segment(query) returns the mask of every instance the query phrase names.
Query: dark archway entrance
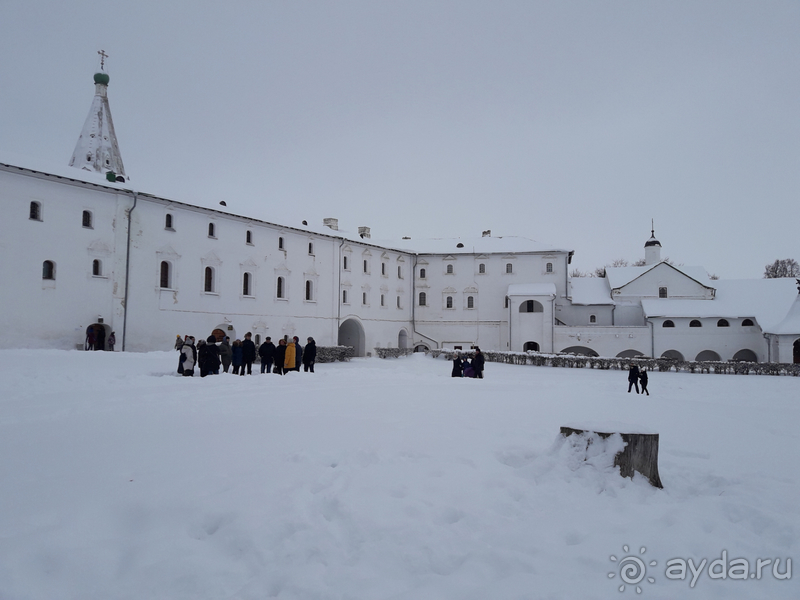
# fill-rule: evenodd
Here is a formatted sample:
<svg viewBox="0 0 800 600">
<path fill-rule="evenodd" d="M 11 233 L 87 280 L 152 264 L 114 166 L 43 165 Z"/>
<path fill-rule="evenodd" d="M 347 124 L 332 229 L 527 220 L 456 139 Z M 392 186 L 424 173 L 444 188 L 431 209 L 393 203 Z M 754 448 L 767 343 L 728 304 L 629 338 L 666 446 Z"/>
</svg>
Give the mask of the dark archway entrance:
<svg viewBox="0 0 800 600">
<path fill-rule="evenodd" d="M 794 342 L 793 347 L 793 363 L 797 364 L 800 363 L 800 339 L 799 339 Z"/>
<path fill-rule="evenodd" d="M 401 329 L 398 335 L 398 348 L 403 349 L 408 348 L 408 335 L 405 329 Z"/>
<path fill-rule="evenodd" d="M 365 356 L 365 335 L 363 327 L 357 320 L 351 318 L 346 320 L 339 326 L 338 339 L 338 345 L 343 346 L 348 346 L 353 347 L 355 356 L 360 357 Z"/>
<path fill-rule="evenodd" d="M 85 334 L 85 339 L 84 350 L 105 350 L 106 346 L 106 340 L 111 328 L 101 323 L 95 323 L 87 327 Z"/>
<path fill-rule="evenodd" d="M 572 346 L 562 350 L 561 353 L 570 354 L 582 355 L 584 356 L 595 357 L 599 356 L 597 352 L 589 348 L 580 346 Z"/>
<path fill-rule="evenodd" d="M 537 352 L 540 350 L 540 346 L 537 342 L 529 341 L 523 345 L 523 351 L 532 351 Z"/>
</svg>

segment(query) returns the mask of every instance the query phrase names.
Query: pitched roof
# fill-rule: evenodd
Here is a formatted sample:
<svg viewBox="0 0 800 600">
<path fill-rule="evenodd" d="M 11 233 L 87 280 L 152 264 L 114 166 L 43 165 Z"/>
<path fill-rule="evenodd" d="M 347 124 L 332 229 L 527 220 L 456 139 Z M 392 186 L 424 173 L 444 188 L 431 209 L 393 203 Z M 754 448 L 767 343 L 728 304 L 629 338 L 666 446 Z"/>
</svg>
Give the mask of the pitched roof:
<svg viewBox="0 0 800 600">
<path fill-rule="evenodd" d="M 650 271 L 663 265 L 679 272 L 700 284 L 706 287 L 711 288 L 709 276 L 703 267 L 697 266 L 676 266 L 663 261 L 653 265 L 630 267 L 610 267 L 606 268 L 606 277 L 609 281 L 609 285 L 612 290 L 621 288 Z"/>
</svg>

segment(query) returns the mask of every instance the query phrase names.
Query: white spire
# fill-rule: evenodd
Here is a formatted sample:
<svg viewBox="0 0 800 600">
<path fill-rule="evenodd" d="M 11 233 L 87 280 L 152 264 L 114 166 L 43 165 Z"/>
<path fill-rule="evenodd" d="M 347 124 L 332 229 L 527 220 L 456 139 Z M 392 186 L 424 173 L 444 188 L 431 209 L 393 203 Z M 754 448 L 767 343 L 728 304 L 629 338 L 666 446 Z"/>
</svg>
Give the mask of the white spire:
<svg viewBox="0 0 800 600">
<path fill-rule="evenodd" d="M 84 170 L 106 174 L 111 171 L 117 176 L 125 176 L 125 172 L 114 129 L 107 94 L 109 76 L 102 70 L 94 75 L 95 87 L 95 95 L 87 118 L 69 164 L 70 166 Z M 103 61 L 107 55 L 100 51 Z"/>
</svg>

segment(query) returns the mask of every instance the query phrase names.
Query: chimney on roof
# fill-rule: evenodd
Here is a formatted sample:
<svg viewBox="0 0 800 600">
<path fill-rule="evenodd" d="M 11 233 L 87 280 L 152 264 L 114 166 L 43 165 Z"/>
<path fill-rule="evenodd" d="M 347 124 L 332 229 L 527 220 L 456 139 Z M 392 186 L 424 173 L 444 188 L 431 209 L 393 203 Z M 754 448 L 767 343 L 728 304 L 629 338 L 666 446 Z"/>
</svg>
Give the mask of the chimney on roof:
<svg viewBox="0 0 800 600">
<path fill-rule="evenodd" d="M 359 236 L 363 239 L 371 239 L 370 228 L 366 226 L 361 226 L 359 227 L 358 228 L 358 232 Z"/>
<path fill-rule="evenodd" d="M 491 237 L 491 230 L 486 230 L 482 232 L 482 237 Z"/>
<path fill-rule="evenodd" d="M 324 218 L 323 221 L 323 225 L 333 230 L 338 230 L 338 219 L 336 218 Z"/>
</svg>

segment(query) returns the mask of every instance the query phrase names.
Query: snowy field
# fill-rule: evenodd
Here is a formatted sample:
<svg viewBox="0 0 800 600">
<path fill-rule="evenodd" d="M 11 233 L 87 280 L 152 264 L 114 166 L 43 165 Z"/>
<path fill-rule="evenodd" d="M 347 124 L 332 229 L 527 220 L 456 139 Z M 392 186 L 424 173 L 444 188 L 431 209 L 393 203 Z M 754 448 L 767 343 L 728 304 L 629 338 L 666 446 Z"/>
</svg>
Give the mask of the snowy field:
<svg viewBox="0 0 800 600">
<path fill-rule="evenodd" d="M 786 558 L 800 559 L 800 378 L 651 373 L 649 397 L 627 394 L 626 372 L 487 364 L 486 380 L 450 379 L 450 363 L 421 356 L 390 360 L 358 359 L 346 364 L 318 364 L 316 374 L 177 377 L 177 352 L 137 354 L 18 350 L 0 352 L 0 375 L 5 383 L 0 414 L 0 599 L 269 599 L 455 600 L 661 598 L 800 599 L 800 572 L 779 580 L 771 568 L 779 558 L 778 577 L 786 572 Z M 660 472 L 665 490 L 656 490 L 640 478 L 623 479 L 609 465 L 610 453 L 585 461 L 571 443 L 557 443 L 560 425 L 621 421 L 660 432 Z M 667 560 L 689 561 L 700 574 L 668 579 Z M 711 579 L 708 569 L 714 559 L 727 578 Z M 626 570 L 641 557 L 646 577 Z M 754 578 L 757 559 L 773 560 Z"/>
</svg>

